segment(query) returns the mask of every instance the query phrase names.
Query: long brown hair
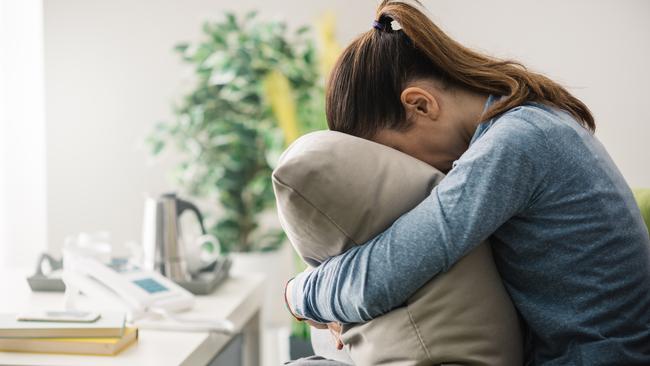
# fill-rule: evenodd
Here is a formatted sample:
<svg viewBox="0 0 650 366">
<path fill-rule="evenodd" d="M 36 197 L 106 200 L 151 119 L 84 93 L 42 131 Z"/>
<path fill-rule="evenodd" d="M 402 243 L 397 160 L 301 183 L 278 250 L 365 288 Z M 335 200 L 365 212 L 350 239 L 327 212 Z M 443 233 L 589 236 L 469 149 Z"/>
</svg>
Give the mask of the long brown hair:
<svg viewBox="0 0 650 366">
<path fill-rule="evenodd" d="M 409 126 L 405 110 L 400 101 L 400 94 L 409 81 L 421 78 L 432 78 L 440 81 L 447 86 L 464 88 L 478 93 L 505 96 L 493 105 L 482 116 L 483 121 L 499 116 L 510 109 L 528 102 L 540 103 L 567 111 L 583 126 L 593 132 L 595 128 L 595 122 L 587 106 L 561 86 L 543 75 L 529 71 L 518 62 L 493 58 L 468 49 L 452 39 L 433 23 L 428 16 L 413 6 L 403 2 L 384 0 L 378 8 L 374 27 L 354 40 L 343 52 L 331 73 L 327 94 L 327 118 L 330 129 L 370 139 L 381 129 L 406 130 Z"/>
</svg>

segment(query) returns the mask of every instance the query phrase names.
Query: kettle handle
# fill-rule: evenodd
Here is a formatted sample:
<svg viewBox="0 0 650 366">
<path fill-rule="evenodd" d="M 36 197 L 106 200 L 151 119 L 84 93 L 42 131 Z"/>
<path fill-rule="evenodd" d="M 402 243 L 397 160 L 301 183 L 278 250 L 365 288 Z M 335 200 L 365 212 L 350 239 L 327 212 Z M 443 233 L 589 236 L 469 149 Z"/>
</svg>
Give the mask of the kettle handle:
<svg viewBox="0 0 650 366">
<path fill-rule="evenodd" d="M 199 209 L 193 203 L 179 199 L 177 199 L 176 206 L 176 214 L 178 218 L 184 211 L 189 210 L 195 213 L 198 219 L 201 229 L 203 235 L 207 234 L 203 221 L 203 217 Z"/>
</svg>

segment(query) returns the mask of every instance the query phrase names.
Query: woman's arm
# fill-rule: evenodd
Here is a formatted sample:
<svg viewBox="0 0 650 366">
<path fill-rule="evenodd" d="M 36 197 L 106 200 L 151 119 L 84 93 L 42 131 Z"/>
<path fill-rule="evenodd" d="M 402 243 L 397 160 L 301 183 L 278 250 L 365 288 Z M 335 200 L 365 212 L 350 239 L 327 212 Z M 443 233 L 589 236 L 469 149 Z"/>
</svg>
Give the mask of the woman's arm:
<svg viewBox="0 0 650 366">
<path fill-rule="evenodd" d="M 322 323 L 337 321 L 344 323 L 355 323 L 368 321 L 401 305 L 424 284 L 438 273 L 446 271 L 458 260 L 490 235 L 507 220 L 527 207 L 545 176 L 549 158 L 545 137 L 542 131 L 524 120 L 504 117 L 469 148 L 447 176 L 422 203 L 396 221 L 390 228 L 364 245 L 353 248 L 341 255 L 328 259 L 315 270 L 297 276 L 293 282 L 290 297 L 293 311 L 300 316 Z"/>
</svg>

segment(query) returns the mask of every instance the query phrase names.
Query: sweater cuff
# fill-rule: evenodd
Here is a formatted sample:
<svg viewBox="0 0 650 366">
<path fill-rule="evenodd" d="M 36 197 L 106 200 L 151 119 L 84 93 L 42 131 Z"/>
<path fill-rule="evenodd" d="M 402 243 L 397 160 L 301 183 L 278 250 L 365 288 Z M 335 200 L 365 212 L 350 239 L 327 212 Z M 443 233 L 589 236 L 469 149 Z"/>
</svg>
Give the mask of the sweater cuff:
<svg viewBox="0 0 650 366">
<path fill-rule="evenodd" d="M 291 306 L 296 316 L 302 318 L 306 318 L 305 313 L 304 283 L 308 275 L 309 274 L 304 272 L 297 275 L 293 280 L 291 289 L 291 293 L 289 297 L 289 301 L 291 302 Z"/>
</svg>

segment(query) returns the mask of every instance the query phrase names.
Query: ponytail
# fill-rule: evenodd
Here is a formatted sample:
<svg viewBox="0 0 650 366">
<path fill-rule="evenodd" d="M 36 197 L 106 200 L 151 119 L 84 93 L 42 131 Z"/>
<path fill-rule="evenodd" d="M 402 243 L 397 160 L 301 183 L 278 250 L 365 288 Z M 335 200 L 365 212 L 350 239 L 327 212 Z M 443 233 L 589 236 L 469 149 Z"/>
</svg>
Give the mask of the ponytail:
<svg viewBox="0 0 650 366">
<path fill-rule="evenodd" d="M 402 130 L 408 127 L 404 110 L 399 100 L 399 95 L 408 82 L 416 78 L 432 77 L 452 87 L 458 87 L 479 93 L 504 96 L 484 113 L 481 120 L 488 120 L 502 114 L 510 109 L 528 102 L 536 102 L 567 111 L 584 127 L 593 132 L 595 128 L 595 122 L 587 106 L 561 86 L 543 75 L 529 71 L 518 62 L 493 58 L 468 49 L 452 39 L 439 28 L 419 9 L 423 6 L 416 0 L 405 2 L 385 0 L 379 5 L 373 28 L 356 39 L 342 54 L 331 75 L 327 95 L 327 115 L 330 129 L 344 132 L 363 137 L 371 137 L 382 128 Z"/>
</svg>

